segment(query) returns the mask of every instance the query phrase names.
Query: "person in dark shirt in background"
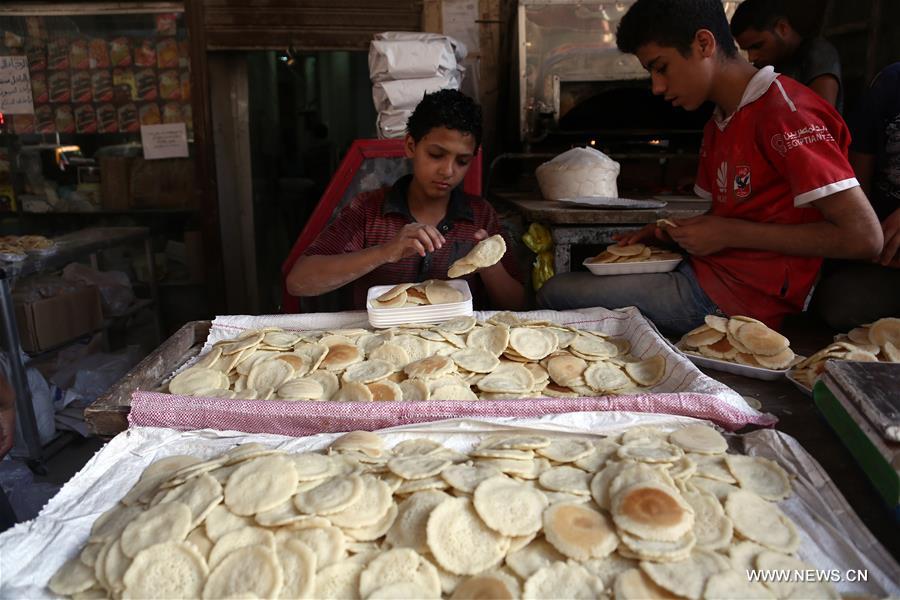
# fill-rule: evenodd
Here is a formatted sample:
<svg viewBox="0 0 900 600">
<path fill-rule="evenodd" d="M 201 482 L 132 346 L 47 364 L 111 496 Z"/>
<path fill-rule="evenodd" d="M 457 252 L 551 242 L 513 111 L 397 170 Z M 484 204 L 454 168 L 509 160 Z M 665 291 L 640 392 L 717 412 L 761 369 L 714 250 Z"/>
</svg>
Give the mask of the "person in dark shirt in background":
<svg viewBox="0 0 900 600">
<path fill-rule="evenodd" d="M 884 234 L 884 245 L 880 257 L 873 263 L 838 261 L 827 261 L 813 298 L 812 308 L 835 330 L 846 331 L 856 326 L 889 316 L 900 316 L 900 61 L 883 69 L 869 87 L 849 121 L 852 137 L 849 159 L 857 177 L 878 217 Z"/>
<path fill-rule="evenodd" d="M 789 18 L 785 0 L 745 0 L 736 10 L 731 21 L 731 31 L 741 49 L 747 51 L 749 60 L 759 68 L 771 65 L 778 72 L 804 84 L 826 100 L 841 113 L 843 109 L 843 95 L 840 58 L 834 46 L 824 38 L 804 35 L 799 27 Z"/>
</svg>

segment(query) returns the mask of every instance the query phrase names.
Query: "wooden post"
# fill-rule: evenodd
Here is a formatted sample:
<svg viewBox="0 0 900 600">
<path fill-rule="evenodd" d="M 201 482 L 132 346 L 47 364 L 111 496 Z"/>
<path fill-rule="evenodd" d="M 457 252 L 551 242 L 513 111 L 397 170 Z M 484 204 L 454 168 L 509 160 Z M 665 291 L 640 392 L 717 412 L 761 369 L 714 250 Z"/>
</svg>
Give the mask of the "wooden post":
<svg viewBox="0 0 900 600">
<path fill-rule="evenodd" d="M 442 0 L 424 0 L 422 8 L 422 32 L 442 34 Z"/>
</svg>

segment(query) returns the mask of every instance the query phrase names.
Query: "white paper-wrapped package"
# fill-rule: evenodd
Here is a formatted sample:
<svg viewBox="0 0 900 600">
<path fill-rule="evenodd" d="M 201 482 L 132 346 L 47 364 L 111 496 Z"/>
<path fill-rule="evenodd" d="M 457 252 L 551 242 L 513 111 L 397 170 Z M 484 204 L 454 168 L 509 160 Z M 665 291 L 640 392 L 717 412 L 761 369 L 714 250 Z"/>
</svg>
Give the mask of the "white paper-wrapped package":
<svg viewBox="0 0 900 600">
<path fill-rule="evenodd" d="M 541 191 L 545 199 L 556 200 L 563 198 L 590 197 L 618 197 L 616 180 L 620 171 L 620 164 L 594 148 L 586 147 L 572 149 L 539 166 L 535 171 Z"/>
<path fill-rule="evenodd" d="M 464 44 L 453 38 L 439 34 L 418 32 L 383 32 L 375 35 L 370 45 L 369 60 L 370 77 L 373 82 L 391 79 L 424 78 L 439 76 L 449 71 L 455 70 L 467 55 L 467 50 Z"/>
<path fill-rule="evenodd" d="M 400 109 L 414 109 L 422 99 L 425 94 L 444 89 L 459 89 L 461 75 L 460 71 L 453 71 L 442 77 L 435 77 L 424 79 L 412 79 L 376 82 L 373 86 L 373 99 L 378 112 Z"/>
<path fill-rule="evenodd" d="M 412 109 L 399 109 L 395 110 L 388 110 L 379 112 L 377 120 L 378 135 L 380 139 L 398 138 L 404 136 L 406 131 L 407 121 L 412 113 Z"/>
</svg>

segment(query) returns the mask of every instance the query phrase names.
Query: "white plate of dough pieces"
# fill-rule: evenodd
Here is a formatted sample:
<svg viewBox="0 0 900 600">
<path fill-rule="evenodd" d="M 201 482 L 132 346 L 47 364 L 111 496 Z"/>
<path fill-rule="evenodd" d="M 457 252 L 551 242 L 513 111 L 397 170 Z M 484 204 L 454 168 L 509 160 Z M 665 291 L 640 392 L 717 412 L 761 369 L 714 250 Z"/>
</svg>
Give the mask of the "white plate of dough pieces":
<svg viewBox="0 0 900 600">
<path fill-rule="evenodd" d="M 659 248 L 638 243 L 624 246 L 616 244 L 608 246 L 606 250 L 594 257 L 585 260 L 582 264 L 597 276 L 669 272 L 675 269 L 682 260 L 682 255 Z"/>
<path fill-rule="evenodd" d="M 369 289 L 367 296 L 367 310 L 370 324 L 377 328 L 387 328 L 404 324 L 419 323 L 439 323 L 459 316 L 470 316 L 473 312 L 473 301 L 469 285 L 463 280 L 428 280 L 420 283 L 407 283 L 390 286 L 375 286 Z"/>
<path fill-rule="evenodd" d="M 788 379 L 804 392 L 810 395 L 815 382 L 824 370 L 826 361 L 831 360 L 839 360 L 865 362 L 885 362 L 900 363 L 900 318 L 883 318 L 873 323 L 855 328 L 846 334 L 837 335 L 834 342 L 793 366 L 788 375 Z"/>
<path fill-rule="evenodd" d="M 684 335 L 676 345 L 690 360 L 699 366 L 763 380 L 776 380 L 784 377 L 790 367 L 802 359 L 791 350 L 789 340 L 759 321 L 749 317 L 737 316 L 730 318 L 708 315 L 705 320 L 705 324 Z"/>
<path fill-rule="evenodd" d="M 820 556 L 816 542 L 803 543 L 806 532 L 786 512 L 796 497 L 789 474 L 775 460 L 729 452 L 729 442 L 714 428 L 695 423 L 670 432 L 651 426 L 630 427 L 607 437 L 583 437 L 525 430 L 478 434 L 454 449 L 426 432 L 389 445 L 376 433 L 354 431 L 337 438 L 321 451 L 288 452 L 257 443 L 242 444 L 213 455 L 199 442 L 190 454 L 167 456 L 150 464 L 130 490 L 120 489 L 120 500 L 93 522 L 87 541 L 49 580 L 49 590 L 61 596 L 79 598 L 358 598 L 373 599 L 504 598 L 513 599 L 574 598 L 839 598 L 831 584 L 809 580 L 766 584 L 749 582 L 745 571 L 828 569 L 829 565 L 805 563 Z"/>
</svg>

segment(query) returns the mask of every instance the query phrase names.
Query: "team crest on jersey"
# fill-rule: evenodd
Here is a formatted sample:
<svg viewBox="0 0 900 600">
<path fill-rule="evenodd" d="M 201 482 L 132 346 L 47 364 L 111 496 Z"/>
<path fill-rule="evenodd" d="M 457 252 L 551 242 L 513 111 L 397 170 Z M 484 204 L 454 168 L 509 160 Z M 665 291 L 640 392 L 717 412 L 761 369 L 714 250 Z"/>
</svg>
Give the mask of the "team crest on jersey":
<svg viewBox="0 0 900 600">
<path fill-rule="evenodd" d="M 736 198 L 744 199 L 750 196 L 751 192 L 751 171 L 749 165 L 738 165 L 735 170 L 734 183 L 733 187 Z"/>
</svg>

